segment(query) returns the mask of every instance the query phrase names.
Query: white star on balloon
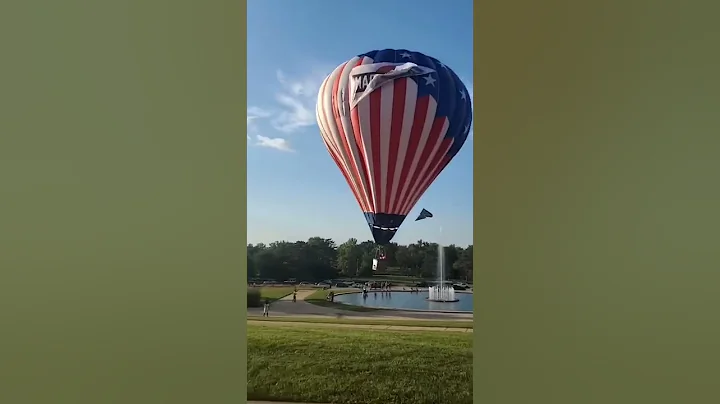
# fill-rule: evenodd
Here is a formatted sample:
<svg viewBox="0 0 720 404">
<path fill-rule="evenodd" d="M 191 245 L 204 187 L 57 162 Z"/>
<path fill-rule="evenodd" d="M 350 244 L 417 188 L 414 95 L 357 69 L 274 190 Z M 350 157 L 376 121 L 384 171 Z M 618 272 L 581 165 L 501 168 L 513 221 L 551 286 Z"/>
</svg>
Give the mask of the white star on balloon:
<svg viewBox="0 0 720 404">
<path fill-rule="evenodd" d="M 461 95 L 461 99 L 464 100 L 466 99 L 466 94 L 464 90 L 461 90 L 460 93 Z"/>
<path fill-rule="evenodd" d="M 403 52 L 400 56 L 404 58 L 411 58 L 411 54 L 407 53 L 408 52 Z"/>
<path fill-rule="evenodd" d="M 438 81 L 435 79 L 430 75 L 423 77 L 425 81 L 425 85 L 430 85 L 435 86 L 435 82 Z"/>
</svg>

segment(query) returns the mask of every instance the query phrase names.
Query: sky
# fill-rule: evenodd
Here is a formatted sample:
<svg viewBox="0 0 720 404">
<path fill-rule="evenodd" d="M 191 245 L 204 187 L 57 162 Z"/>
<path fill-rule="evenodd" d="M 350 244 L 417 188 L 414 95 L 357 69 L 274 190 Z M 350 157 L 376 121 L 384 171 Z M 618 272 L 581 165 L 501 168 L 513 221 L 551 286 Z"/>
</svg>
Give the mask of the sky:
<svg viewBox="0 0 720 404">
<path fill-rule="evenodd" d="M 372 238 L 366 221 L 348 185 L 323 144 L 315 118 L 315 105 L 320 84 L 334 68 L 358 54 L 377 49 L 403 48 L 433 56 L 455 71 L 464 82 L 472 96 L 472 0 L 455 0 L 442 6 L 437 1 L 419 0 L 411 2 L 367 0 L 362 2 L 317 0 L 248 0 L 248 73 L 247 148 L 248 243 L 306 240 L 311 237 L 331 238 L 339 244 L 352 237 L 362 241 Z M 420 240 L 465 246 L 472 243 L 472 158 L 472 133 L 462 149 L 422 196 L 392 241 L 405 244 Z M 423 207 L 433 213 L 433 218 L 415 222 L 415 218 Z"/>
</svg>

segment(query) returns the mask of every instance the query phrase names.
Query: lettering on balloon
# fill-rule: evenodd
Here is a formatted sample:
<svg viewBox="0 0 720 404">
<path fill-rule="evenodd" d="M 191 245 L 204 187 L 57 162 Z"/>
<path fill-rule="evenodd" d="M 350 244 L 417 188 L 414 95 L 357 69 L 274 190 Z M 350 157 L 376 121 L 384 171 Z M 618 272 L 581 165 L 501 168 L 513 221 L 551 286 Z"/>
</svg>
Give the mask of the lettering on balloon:
<svg viewBox="0 0 720 404">
<path fill-rule="evenodd" d="M 378 75 L 377 73 L 368 73 L 370 74 L 365 74 L 354 76 L 352 78 L 352 83 L 355 93 L 360 93 L 364 92 L 367 88 L 368 84 L 371 82 L 372 78 Z"/>
</svg>

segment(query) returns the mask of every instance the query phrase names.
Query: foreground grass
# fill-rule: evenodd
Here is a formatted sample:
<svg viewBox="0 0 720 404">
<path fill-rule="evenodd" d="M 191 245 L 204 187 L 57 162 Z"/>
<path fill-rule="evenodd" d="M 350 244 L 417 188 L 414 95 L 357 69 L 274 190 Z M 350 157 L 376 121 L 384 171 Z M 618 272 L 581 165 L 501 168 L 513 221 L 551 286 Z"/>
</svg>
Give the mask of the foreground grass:
<svg viewBox="0 0 720 404">
<path fill-rule="evenodd" d="M 249 319 L 255 321 L 278 322 L 292 322 L 311 323 L 334 324 L 372 325 L 404 326 L 417 327 L 432 327 L 473 329 L 473 321 L 463 320 L 412 320 L 378 319 L 331 318 L 313 317 L 303 317 L 285 316 L 283 317 L 254 317 Z"/>
<path fill-rule="evenodd" d="M 455 404 L 472 403 L 472 334 L 456 333 L 379 331 L 315 328 L 292 329 L 247 325 L 248 376 L 248 400 L 279 400 L 345 404 L 354 403 L 377 404 Z"/>
<path fill-rule="evenodd" d="M 304 300 L 314 305 L 333 308 L 347 311 L 366 312 L 379 310 L 380 309 L 373 308 L 350 305 L 327 301 L 327 296 L 332 290 L 336 295 L 340 294 L 360 291 L 357 289 L 349 288 L 340 290 L 336 289 L 332 289 L 324 290 L 320 289 L 305 298 Z"/>
</svg>

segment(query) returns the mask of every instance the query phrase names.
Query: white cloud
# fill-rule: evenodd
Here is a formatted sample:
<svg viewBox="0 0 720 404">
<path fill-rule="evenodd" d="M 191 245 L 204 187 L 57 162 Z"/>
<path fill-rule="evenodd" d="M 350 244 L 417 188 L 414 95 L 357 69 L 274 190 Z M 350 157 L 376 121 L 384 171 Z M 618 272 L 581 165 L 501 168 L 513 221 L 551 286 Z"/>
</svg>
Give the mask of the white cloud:
<svg viewBox="0 0 720 404">
<path fill-rule="evenodd" d="M 255 107 L 248 107 L 247 112 L 247 140 L 251 140 L 253 136 L 257 141 L 253 144 L 261 147 L 265 147 L 287 152 L 291 152 L 294 151 L 287 140 L 283 138 L 273 138 L 261 135 L 257 123 L 257 121 L 269 118 L 272 116 L 272 112 L 263 108 Z"/>
<path fill-rule="evenodd" d="M 285 136 L 300 132 L 316 126 L 315 108 L 319 89 L 327 74 L 333 70 L 333 66 L 318 64 L 316 68 L 310 70 L 305 74 L 295 75 L 279 69 L 276 71 L 277 87 L 269 92 L 274 93 L 274 105 L 259 107 L 249 107 L 247 111 L 248 140 L 257 139 L 256 145 L 286 151 L 292 150 Z M 460 77 L 467 87 L 471 102 L 473 100 L 473 83 L 471 79 Z M 263 126 L 265 130 L 274 130 L 281 137 L 271 137 L 262 135 L 259 126 Z"/>
<path fill-rule="evenodd" d="M 325 66 L 310 70 L 307 75 L 291 76 L 280 70 L 275 71 L 277 81 L 274 99 L 275 105 L 268 107 L 248 107 L 247 112 L 247 140 L 256 139 L 256 146 L 266 147 L 284 151 L 294 151 L 285 137 L 271 137 L 261 134 L 260 126 L 285 134 L 291 134 L 316 125 L 315 109 L 318 91 L 325 77 L 333 68 Z M 260 123 L 266 120 L 266 124 Z"/>
<path fill-rule="evenodd" d="M 271 116 L 271 112 L 262 108 L 256 107 L 248 107 L 247 112 L 247 124 L 250 125 L 254 121 L 258 119 L 266 118 Z"/>
<path fill-rule="evenodd" d="M 251 138 L 251 134 L 257 134 L 258 130 L 256 123 L 256 121 L 262 119 L 267 118 L 271 116 L 271 112 L 267 110 L 257 107 L 248 107 L 247 112 L 246 135 L 248 140 L 252 139 Z"/>
<path fill-rule="evenodd" d="M 307 75 L 299 77 L 289 77 L 286 73 L 281 70 L 277 70 L 276 75 L 280 88 L 276 95 L 275 99 L 278 104 L 278 109 L 277 113 L 271 122 L 272 126 L 277 130 L 286 133 L 292 133 L 316 125 L 315 108 L 319 89 L 325 77 L 332 69 L 322 69 L 318 68 L 313 70 Z"/>
<path fill-rule="evenodd" d="M 291 76 L 282 70 L 276 70 L 276 77 L 280 87 L 275 97 L 277 105 L 270 123 L 274 129 L 284 133 L 293 133 L 316 125 L 315 108 L 319 89 L 327 74 L 333 70 L 332 66 L 326 66 L 314 69 L 309 73 L 302 76 Z M 471 79 L 461 78 L 468 90 L 471 102 L 473 102 L 473 83 Z"/>
<path fill-rule="evenodd" d="M 294 151 L 289 143 L 286 139 L 282 138 L 271 138 L 260 135 L 256 135 L 257 142 L 256 145 L 262 147 L 272 148 L 278 150 L 286 152 L 292 152 Z"/>
</svg>

